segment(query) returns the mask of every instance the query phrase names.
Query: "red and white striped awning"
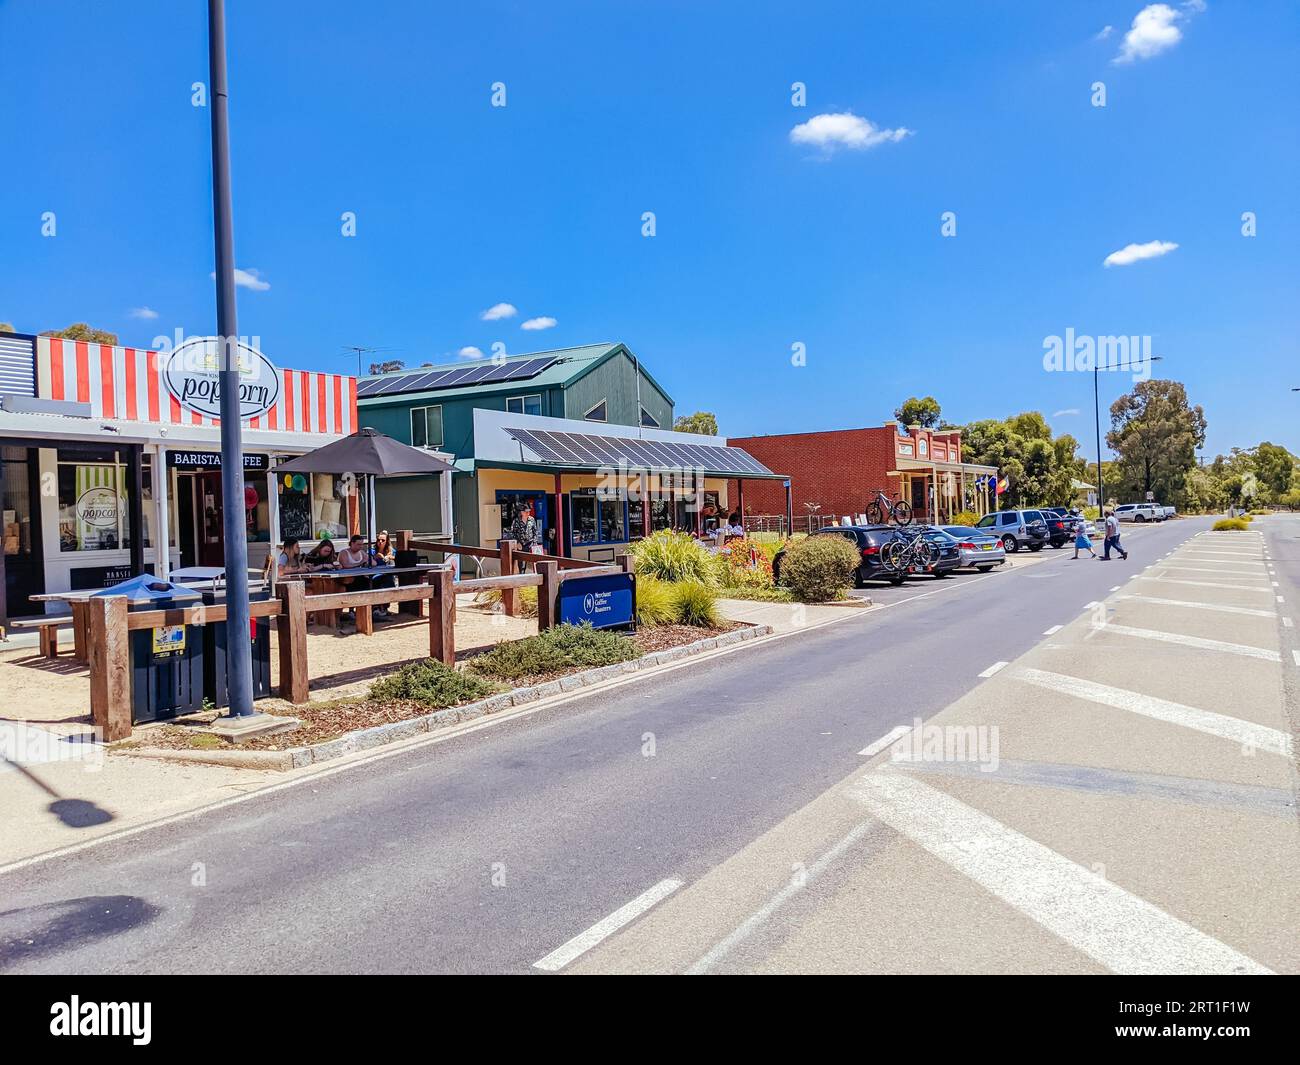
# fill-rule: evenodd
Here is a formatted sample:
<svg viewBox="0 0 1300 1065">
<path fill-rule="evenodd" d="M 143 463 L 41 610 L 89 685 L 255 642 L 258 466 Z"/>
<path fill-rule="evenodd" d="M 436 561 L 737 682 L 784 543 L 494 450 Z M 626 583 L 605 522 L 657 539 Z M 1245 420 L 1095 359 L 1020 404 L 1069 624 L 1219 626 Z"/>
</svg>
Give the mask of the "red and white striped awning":
<svg viewBox="0 0 1300 1065">
<path fill-rule="evenodd" d="M 221 420 L 184 409 L 164 384 L 162 370 L 165 355 L 153 350 L 39 336 L 36 350 L 37 395 L 46 399 L 89 403 L 93 417 L 170 425 L 218 426 Z M 281 386 L 279 400 L 264 415 L 247 420 L 250 429 L 348 436 L 357 430 L 356 377 L 280 368 Z"/>
</svg>

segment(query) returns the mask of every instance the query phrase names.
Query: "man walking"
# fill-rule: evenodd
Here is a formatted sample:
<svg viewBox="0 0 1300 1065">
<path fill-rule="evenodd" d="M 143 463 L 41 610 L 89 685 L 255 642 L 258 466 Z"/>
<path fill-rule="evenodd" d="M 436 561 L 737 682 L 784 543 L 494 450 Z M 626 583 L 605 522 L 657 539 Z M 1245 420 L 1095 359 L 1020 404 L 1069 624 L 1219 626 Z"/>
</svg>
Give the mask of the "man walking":
<svg viewBox="0 0 1300 1065">
<path fill-rule="evenodd" d="M 1110 560 L 1110 553 L 1113 547 L 1121 555 L 1124 560 L 1128 560 L 1128 554 L 1120 543 L 1120 532 L 1119 521 L 1114 510 L 1109 510 L 1105 518 L 1105 528 L 1104 551 L 1101 560 Z"/>
<path fill-rule="evenodd" d="M 509 531 L 510 538 L 516 542 L 520 551 L 534 553 L 538 538 L 538 526 L 533 514 L 531 504 L 525 502 L 519 508 L 510 526 Z M 526 572 L 526 563 L 522 559 L 518 564 L 520 572 Z"/>
</svg>

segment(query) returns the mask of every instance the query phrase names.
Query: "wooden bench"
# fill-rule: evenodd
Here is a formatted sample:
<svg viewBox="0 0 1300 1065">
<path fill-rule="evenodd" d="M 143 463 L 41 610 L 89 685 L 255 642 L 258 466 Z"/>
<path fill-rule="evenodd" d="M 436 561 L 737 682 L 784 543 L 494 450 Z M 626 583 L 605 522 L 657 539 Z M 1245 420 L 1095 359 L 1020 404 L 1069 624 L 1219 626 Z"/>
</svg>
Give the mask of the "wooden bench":
<svg viewBox="0 0 1300 1065">
<path fill-rule="evenodd" d="M 39 630 L 40 652 L 42 656 L 53 659 L 58 657 L 58 629 L 63 626 L 70 626 L 74 623 L 72 617 L 68 615 L 63 615 L 37 619 L 11 621 L 11 627 L 18 629 L 34 629 Z"/>
</svg>

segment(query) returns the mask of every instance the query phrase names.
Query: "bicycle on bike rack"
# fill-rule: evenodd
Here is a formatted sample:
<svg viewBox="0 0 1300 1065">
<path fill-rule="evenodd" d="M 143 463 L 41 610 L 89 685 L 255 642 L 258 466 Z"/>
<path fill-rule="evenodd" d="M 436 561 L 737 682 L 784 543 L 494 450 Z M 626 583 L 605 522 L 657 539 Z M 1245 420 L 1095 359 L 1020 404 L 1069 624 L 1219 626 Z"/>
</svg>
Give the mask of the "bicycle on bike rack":
<svg viewBox="0 0 1300 1065">
<path fill-rule="evenodd" d="M 927 570 L 938 562 L 940 557 L 940 550 L 938 546 L 927 539 L 922 531 L 918 530 L 909 537 L 899 532 L 881 548 L 881 563 L 887 569 L 895 573 L 903 574 L 919 570 Z"/>
<path fill-rule="evenodd" d="M 911 505 L 902 499 L 895 499 L 878 490 L 876 496 L 866 507 L 865 514 L 869 524 L 887 524 L 891 519 L 901 527 L 911 524 L 913 515 Z"/>
</svg>

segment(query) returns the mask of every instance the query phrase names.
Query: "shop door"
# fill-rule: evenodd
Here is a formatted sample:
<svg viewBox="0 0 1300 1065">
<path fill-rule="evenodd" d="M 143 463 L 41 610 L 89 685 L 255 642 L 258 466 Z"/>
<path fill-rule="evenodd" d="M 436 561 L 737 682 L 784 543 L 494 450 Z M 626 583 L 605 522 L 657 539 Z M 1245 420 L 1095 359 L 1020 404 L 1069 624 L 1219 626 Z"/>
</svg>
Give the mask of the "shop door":
<svg viewBox="0 0 1300 1065">
<path fill-rule="evenodd" d="M 224 566 L 223 534 L 222 482 L 220 473 L 204 472 L 196 475 L 197 494 L 198 548 L 198 564 L 202 566 Z"/>
<path fill-rule="evenodd" d="M 40 613 L 42 609 L 28 598 L 44 591 L 43 568 L 39 543 L 39 511 L 32 503 L 39 498 L 37 487 L 36 452 L 20 447 L 0 447 L 0 534 L 4 538 L 0 542 L 3 583 L 0 617 L 22 617 Z"/>
<path fill-rule="evenodd" d="M 918 521 L 929 521 L 929 510 L 927 496 L 928 478 L 923 476 L 917 476 L 910 479 L 910 502 L 914 519 Z"/>
</svg>

